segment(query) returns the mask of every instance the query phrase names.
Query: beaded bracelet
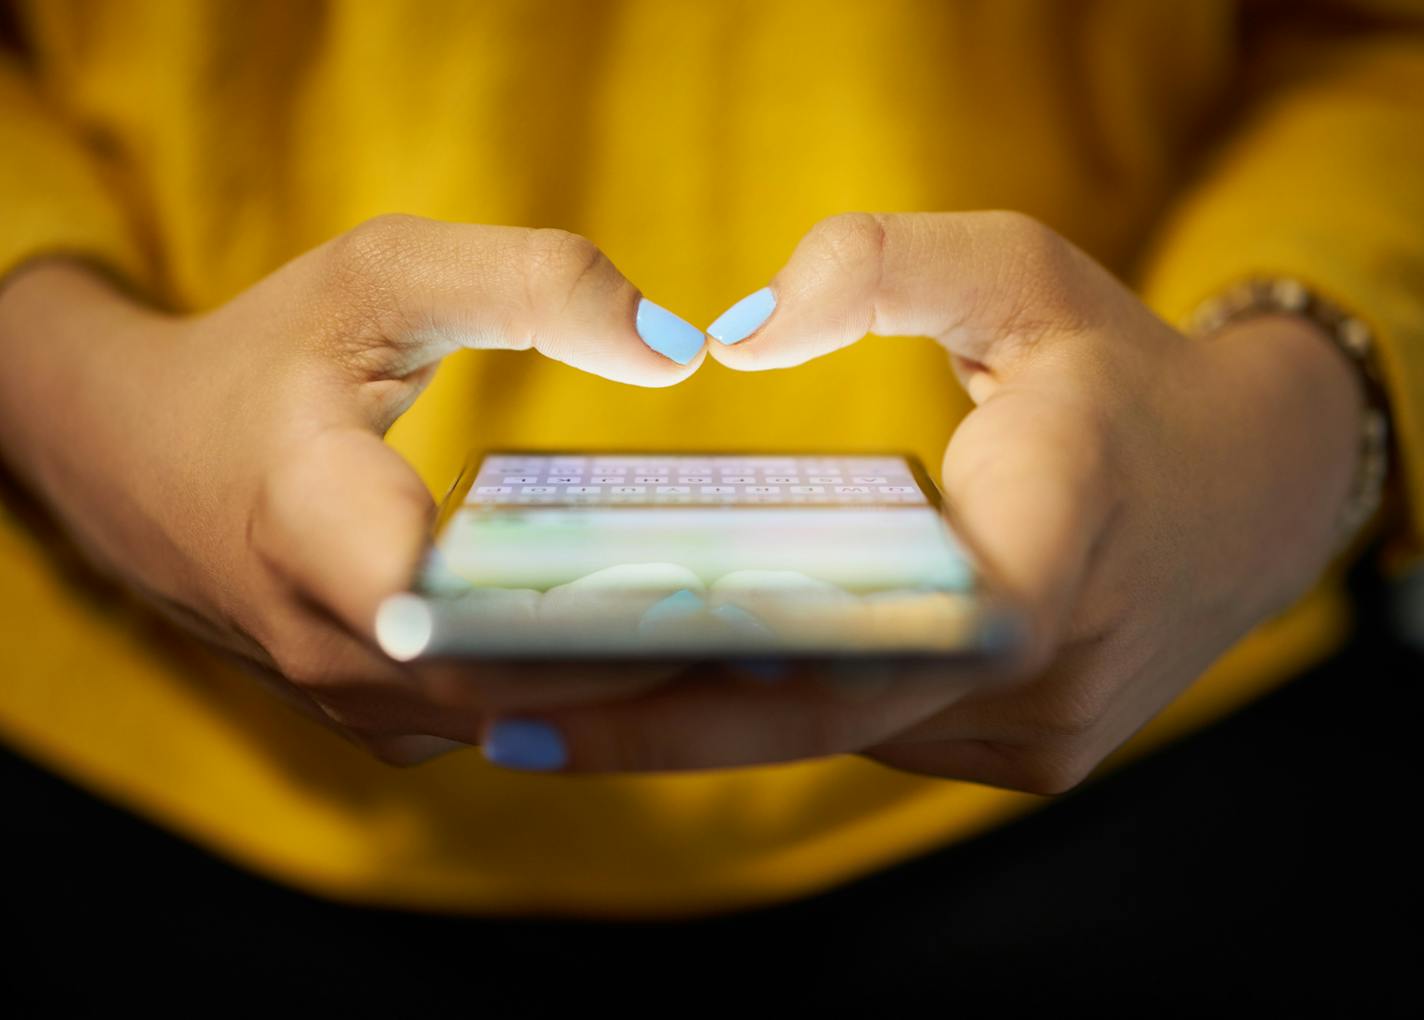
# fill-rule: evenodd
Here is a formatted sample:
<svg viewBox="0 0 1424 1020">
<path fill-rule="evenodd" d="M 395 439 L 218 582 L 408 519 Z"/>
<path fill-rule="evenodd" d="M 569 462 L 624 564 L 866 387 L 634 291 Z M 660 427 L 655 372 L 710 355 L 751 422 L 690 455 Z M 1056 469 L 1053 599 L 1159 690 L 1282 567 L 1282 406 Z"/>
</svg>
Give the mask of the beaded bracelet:
<svg viewBox="0 0 1424 1020">
<path fill-rule="evenodd" d="M 1232 323 L 1260 315 L 1289 314 L 1304 317 L 1319 326 L 1356 369 L 1363 385 L 1366 399 L 1360 441 L 1360 453 L 1350 495 L 1338 521 L 1338 541 L 1341 548 L 1350 544 L 1382 504 L 1389 464 L 1389 418 L 1386 394 L 1375 363 L 1373 334 L 1368 324 L 1327 300 L 1296 279 L 1286 278 L 1250 278 L 1229 288 L 1200 305 L 1190 319 L 1187 332 L 1198 337 L 1213 334 Z"/>
</svg>

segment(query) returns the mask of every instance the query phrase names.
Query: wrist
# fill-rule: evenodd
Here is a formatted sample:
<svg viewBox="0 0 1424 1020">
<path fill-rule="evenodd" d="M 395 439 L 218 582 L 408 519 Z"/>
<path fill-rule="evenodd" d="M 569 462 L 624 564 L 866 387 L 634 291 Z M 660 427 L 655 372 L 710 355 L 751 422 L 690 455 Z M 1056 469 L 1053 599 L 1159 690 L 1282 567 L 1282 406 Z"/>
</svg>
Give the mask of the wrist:
<svg viewBox="0 0 1424 1020">
<path fill-rule="evenodd" d="M 154 476 L 148 465 L 134 459 L 140 444 L 128 441 L 144 434 L 137 411 L 152 392 L 151 373 L 159 361 L 154 331 L 174 321 L 140 305 L 95 270 L 78 261 L 54 259 L 25 266 L 0 288 L 0 353 L 7 370 L 0 374 L 0 454 L 18 480 L 93 552 L 111 561 L 133 536 L 129 522 L 133 508 L 141 503 L 143 484 Z"/>
<path fill-rule="evenodd" d="M 1366 389 L 1359 370 L 1335 346 L 1331 338 L 1321 325 L 1305 317 L 1288 313 L 1269 313 L 1227 324 L 1216 333 L 1211 342 L 1239 353 L 1250 352 L 1264 359 L 1281 385 L 1313 401 L 1319 401 L 1322 412 L 1336 424 L 1355 428 L 1361 425 L 1366 402 Z"/>
<path fill-rule="evenodd" d="M 1351 368 L 1360 387 L 1364 402 L 1357 439 L 1357 464 L 1348 499 L 1337 521 L 1336 546 L 1342 549 L 1354 543 L 1382 504 L 1390 464 L 1390 423 L 1387 398 L 1375 358 L 1373 330 L 1370 325 L 1299 280 L 1288 277 L 1254 277 L 1243 280 L 1203 303 L 1194 313 L 1191 331 L 1198 336 L 1215 334 L 1228 325 L 1264 316 L 1282 316 L 1314 325 L 1317 335 L 1329 343 Z"/>
<path fill-rule="evenodd" d="M 1269 313 L 1229 323 L 1204 341 L 1232 381 L 1243 421 L 1231 444 L 1241 451 L 1241 464 L 1251 466 L 1247 479 L 1274 525 L 1267 534 L 1278 551 L 1297 549 L 1310 553 L 1300 559 L 1314 575 L 1339 547 L 1341 522 L 1348 515 L 1361 461 L 1361 441 L 1368 405 L 1366 388 L 1360 373 L 1319 324 L 1300 315 Z"/>
</svg>

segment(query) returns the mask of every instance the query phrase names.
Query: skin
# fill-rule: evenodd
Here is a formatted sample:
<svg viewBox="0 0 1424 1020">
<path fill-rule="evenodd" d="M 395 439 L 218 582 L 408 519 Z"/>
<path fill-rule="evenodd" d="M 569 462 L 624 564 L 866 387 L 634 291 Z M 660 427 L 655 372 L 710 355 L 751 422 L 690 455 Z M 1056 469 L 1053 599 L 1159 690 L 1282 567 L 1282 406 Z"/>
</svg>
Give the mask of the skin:
<svg viewBox="0 0 1424 1020">
<path fill-rule="evenodd" d="M 442 356 L 460 347 L 529 349 L 630 385 L 671 386 L 694 372 L 648 350 L 632 327 L 638 292 L 589 242 L 566 234 L 383 217 L 302 256 L 217 310 L 194 316 L 166 316 L 141 306 L 77 263 L 47 262 L 29 267 L 0 292 L 0 438 L 8 461 L 96 561 L 213 642 L 256 664 L 285 696 L 390 762 L 409 762 L 480 740 L 497 718 L 539 718 L 563 735 L 570 772 L 647 771 L 736 766 L 855 752 L 907 770 L 1047 794 L 1070 789 L 1252 627 L 1305 593 L 1331 558 L 1356 459 L 1363 396 L 1352 367 L 1309 322 L 1282 315 L 1246 321 L 1209 340 L 1190 340 L 1170 328 L 1085 254 L 1035 221 L 1014 213 L 840 215 L 814 226 L 772 283 L 778 306 L 764 327 L 736 346 L 708 345 L 713 358 L 744 372 L 793 367 L 870 334 L 932 336 L 944 345 L 976 405 L 946 449 L 942 475 L 949 500 L 1030 620 L 1023 654 L 991 676 L 907 668 L 853 681 L 804 669 L 770 685 L 704 669 L 667 684 L 667 671 L 584 668 L 559 672 L 390 663 L 374 649 L 370 624 L 380 599 L 405 587 L 420 557 L 433 506 L 418 478 L 379 437 L 420 391 Z"/>
<path fill-rule="evenodd" d="M 193 316 L 163 315 L 129 298 L 84 266 L 60 261 L 33 264 L 0 291 L 0 348 L 11 360 L 0 389 L 0 430 L 5 458 L 97 563 L 204 638 L 257 668 L 259 676 L 288 700 L 391 763 L 406 764 L 476 741 L 485 713 L 517 703 L 522 708 L 628 693 L 667 679 L 667 669 L 584 668 L 575 673 L 392 663 L 374 647 L 371 625 L 381 599 L 408 586 L 422 552 L 435 507 L 422 481 L 380 437 L 432 377 L 441 357 L 461 347 L 528 349 L 631 385 L 670 386 L 697 370 L 702 354 L 684 368 L 650 350 L 633 329 L 638 292 L 591 243 L 563 231 L 456 225 L 392 215 L 373 220 L 293 260 L 219 309 Z"/>
</svg>

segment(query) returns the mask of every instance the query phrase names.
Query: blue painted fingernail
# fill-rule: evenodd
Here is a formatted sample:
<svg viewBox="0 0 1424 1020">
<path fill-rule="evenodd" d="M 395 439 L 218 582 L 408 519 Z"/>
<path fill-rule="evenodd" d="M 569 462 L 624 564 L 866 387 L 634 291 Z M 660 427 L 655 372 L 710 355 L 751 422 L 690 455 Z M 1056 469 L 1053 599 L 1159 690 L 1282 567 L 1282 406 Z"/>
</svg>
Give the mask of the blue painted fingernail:
<svg viewBox="0 0 1424 1020">
<path fill-rule="evenodd" d="M 644 297 L 639 303 L 636 314 L 636 329 L 640 336 L 650 348 L 681 365 L 685 365 L 691 362 L 704 345 L 705 335 L 694 326 Z"/>
<path fill-rule="evenodd" d="M 773 632 L 769 626 L 758 617 L 740 606 L 732 603 L 722 603 L 712 613 L 736 629 L 752 633 L 758 636 L 773 636 Z"/>
<path fill-rule="evenodd" d="M 506 719 L 494 723 L 483 744 L 483 753 L 489 761 L 506 768 L 525 771 L 554 771 L 562 768 L 567 762 L 568 755 L 562 737 L 554 727 L 538 720 Z"/>
<path fill-rule="evenodd" d="M 691 590 L 684 588 L 656 602 L 645 611 L 639 621 L 638 626 L 640 631 L 667 623 L 685 619 L 700 613 L 704 607 L 703 598 Z"/>
<path fill-rule="evenodd" d="M 745 339 L 765 323 L 776 307 L 776 297 L 768 286 L 751 294 L 732 305 L 708 327 L 708 334 L 726 346 L 735 344 Z"/>
</svg>

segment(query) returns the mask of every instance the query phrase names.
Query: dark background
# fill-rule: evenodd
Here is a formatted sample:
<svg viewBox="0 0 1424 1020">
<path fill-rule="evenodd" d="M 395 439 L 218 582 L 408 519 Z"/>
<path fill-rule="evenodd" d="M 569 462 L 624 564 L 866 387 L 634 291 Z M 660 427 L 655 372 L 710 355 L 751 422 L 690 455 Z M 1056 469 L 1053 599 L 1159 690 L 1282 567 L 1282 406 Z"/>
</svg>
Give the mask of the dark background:
<svg viewBox="0 0 1424 1020">
<path fill-rule="evenodd" d="M 55 1012 L 110 1012 L 123 1004 L 195 1011 L 311 1007 L 355 1013 L 443 1008 L 502 1018 L 610 1008 L 620 1014 L 796 1011 L 884 1015 L 911 1005 L 947 1014 L 1169 1016 L 1309 1009 L 1317 1016 L 1421 1016 L 1420 834 L 1424 657 L 1410 642 L 1424 615 L 1368 573 L 1353 579 L 1365 623 L 1347 652 L 1242 712 L 1118 774 L 1090 784 L 1025 820 L 807 902 L 684 925 L 610 925 L 445 918 L 361 910 L 314 900 L 244 874 L 7 754 L 0 755 L 1 918 L 9 945 L 0 956 L 0 1002 Z"/>
</svg>

